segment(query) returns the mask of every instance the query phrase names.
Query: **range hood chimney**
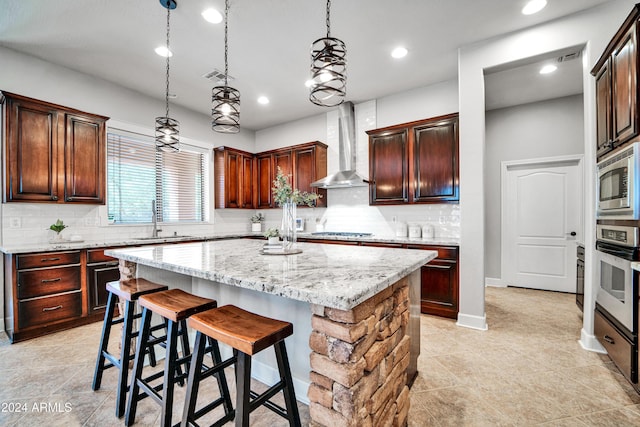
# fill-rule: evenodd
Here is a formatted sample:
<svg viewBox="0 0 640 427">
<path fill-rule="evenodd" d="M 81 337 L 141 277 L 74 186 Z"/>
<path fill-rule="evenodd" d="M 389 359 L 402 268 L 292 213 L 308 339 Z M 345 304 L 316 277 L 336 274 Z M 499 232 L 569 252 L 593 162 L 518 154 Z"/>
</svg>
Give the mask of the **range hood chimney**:
<svg viewBox="0 0 640 427">
<path fill-rule="evenodd" d="M 355 117 L 353 102 L 348 101 L 343 103 L 339 107 L 338 127 L 339 133 L 339 171 L 336 173 L 311 183 L 311 187 L 326 188 L 345 188 L 361 186 L 366 186 L 369 184 L 355 171 L 356 156 Z"/>
</svg>

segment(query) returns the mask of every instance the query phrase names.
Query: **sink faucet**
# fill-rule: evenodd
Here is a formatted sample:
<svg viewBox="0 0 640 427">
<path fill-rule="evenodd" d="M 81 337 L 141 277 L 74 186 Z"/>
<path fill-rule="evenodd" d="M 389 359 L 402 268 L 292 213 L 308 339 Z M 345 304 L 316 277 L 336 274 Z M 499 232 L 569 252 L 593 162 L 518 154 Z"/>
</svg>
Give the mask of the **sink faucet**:
<svg viewBox="0 0 640 427">
<path fill-rule="evenodd" d="M 152 222 L 153 224 L 152 237 L 156 238 L 158 237 L 158 233 L 162 231 L 160 228 L 159 230 L 157 226 L 156 205 L 156 200 L 152 200 Z"/>
</svg>

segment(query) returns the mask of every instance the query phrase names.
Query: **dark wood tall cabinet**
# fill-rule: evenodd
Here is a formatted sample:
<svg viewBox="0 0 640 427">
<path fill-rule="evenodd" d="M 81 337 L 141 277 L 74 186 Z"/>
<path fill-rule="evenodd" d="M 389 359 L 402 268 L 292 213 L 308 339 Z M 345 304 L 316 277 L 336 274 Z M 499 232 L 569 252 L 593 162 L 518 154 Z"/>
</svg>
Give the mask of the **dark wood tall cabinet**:
<svg viewBox="0 0 640 427">
<path fill-rule="evenodd" d="M 3 128 L 3 137 L 6 147 L 6 180 L 4 194 L 4 202 L 32 202 L 87 203 L 104 204 L 106 183 L 105 164 L 106 148 L 105 125 L 107 117 L 92 114 L 2 91 L 3 115 L 5 122 Z"/>
<path fill-rule="evenodd" d="M 272 197 L 272 183 L 274 175 L 273 170 L 273 155 L 268 153 L 269 154 L 262 154 L 256 155 L 256 176 L 257 180 L 256 187 L 256 208 L 259 209 L 269 208 L 273 206 Z"/>
<path fill-rule="evenodd" d="M 638 51 L 637 47 L 638 33 L 638 20 L 640 16 L 640 6 L 636 5 L 621 27 L 612 39 L 591 72 L 596 80 L 597 148 L 597 157 L 599 158 L 638 135 L 638 113 L 637 109 L 638 91 Z"/>
<path fill-rule="evenodd" d="M 458 113 L 369 131 L 370 174 L 370 205 L 418 203 L 455 203 L 459 201 L 459 162 Z"/>
</svg>

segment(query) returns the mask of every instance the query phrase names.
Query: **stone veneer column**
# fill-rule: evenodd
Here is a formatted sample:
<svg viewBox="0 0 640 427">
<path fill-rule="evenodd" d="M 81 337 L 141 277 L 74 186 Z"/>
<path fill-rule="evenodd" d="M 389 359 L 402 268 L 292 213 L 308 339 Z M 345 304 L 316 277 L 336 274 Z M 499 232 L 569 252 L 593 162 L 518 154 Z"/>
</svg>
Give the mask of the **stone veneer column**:
<svg viewBox="0 0 640 427">
<path fill-rule="evenodd" d="M 409 318 L 409 279 L 404 278 L 351 310 L 345 311 L 312 304 L 312 332 L 310 338 L 311 353 L 310 358 L 311 367 L 309 391 L 311 426 L 350 426 L 359 427 L 406 426 L 409 407 L 409 390 L 407 386 L 407 369 L 410 358 L 410 339 L 407 333 Z"/>
<path fill-rule="evenodd" d="M 120 280 L 125 281 L 123 280 L 135 279 L 137 274 L 137 263 L 120 259 L 119 264 Z"/>
</svg>

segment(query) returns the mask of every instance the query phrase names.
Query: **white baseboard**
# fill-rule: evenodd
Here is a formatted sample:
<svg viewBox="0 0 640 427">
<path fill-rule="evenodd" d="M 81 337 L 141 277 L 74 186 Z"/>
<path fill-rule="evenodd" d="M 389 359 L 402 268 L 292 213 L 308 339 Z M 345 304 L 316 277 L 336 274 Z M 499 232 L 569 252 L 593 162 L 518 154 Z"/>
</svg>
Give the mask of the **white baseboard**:
<svg viewBox="0 0 640 427">
<path fill-rule="evenodd" d="M 485 278 L 485 286 L 497 287 L 501 287 L 506 288 L 508 285 L 500 279 L 498 278 L 487 278 L 489 277 Z"/>
<path fill-rule="evenodd" d="M 486 322 L 486 314 L 482 316 L 478 316 L 459 313 L 456 324 L 458 326 L 485 331 L 489 329 Z"/>
<path fill-rule="evenodd" d="M 581 339 L 578 341 L 582 348 L 586 350 L 603 354 L 607 354 L 606 350 L 600 343 L 594 335 L 588 334 L 583 328 L 581 331 Z"/>
</svg>

